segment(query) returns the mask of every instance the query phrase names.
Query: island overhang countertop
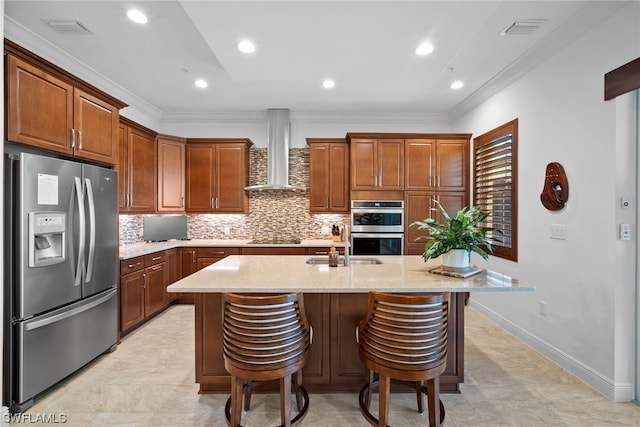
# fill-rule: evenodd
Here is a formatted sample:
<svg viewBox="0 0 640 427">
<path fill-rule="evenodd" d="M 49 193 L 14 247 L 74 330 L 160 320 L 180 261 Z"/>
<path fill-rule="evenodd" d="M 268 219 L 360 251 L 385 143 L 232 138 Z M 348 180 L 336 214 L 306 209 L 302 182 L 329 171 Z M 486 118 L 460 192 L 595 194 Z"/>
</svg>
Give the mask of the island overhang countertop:
<svg viewBox="0 0 640 427">
<path fill-rule="evenodd" d="M 301 255 L 276 256 L 272 255 L 231 255 L 174 283 L 166 289 L 170 292 L 195 293 L 228 292 L 289 292 L 300 291 L 310 293 L 355 293 L 372 291 L 391 292 L 453 292 L 486 291 L 531 291 L 536 289 L 508 276 L 487 269 L 466 279 L 430 273 L 429 270 L 439 266 L 441 260 L 430 260 L 426 262 L 418 255 L 399 256 L 351 257 L 352 264 L 347 266 L 330 267 L 325 263 L 313 264 L 306 263 L 311 258 L 322 261 L 319 257 L 312 257 Z M 380 260 L 381 264 L 361 264 L 362 258 Z"/>
</svg>

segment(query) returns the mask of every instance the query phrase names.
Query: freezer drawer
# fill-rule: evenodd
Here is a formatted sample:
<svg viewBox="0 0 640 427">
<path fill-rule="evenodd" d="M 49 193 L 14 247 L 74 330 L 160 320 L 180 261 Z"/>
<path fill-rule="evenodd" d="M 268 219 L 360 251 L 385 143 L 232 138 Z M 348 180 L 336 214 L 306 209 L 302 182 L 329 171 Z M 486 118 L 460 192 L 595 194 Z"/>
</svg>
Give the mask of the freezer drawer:
<svg viewBox="0 0 640 427">
<path fill-rule="evenodd" d="M 113 346 L 117 340 L 117 320 L 116 289 L 112 288 L 106 291 L 49 313 L 16 324 L 17 374 L 14 398 L 18 404 L 22 404 L 74 372 Z"/>
</svg>

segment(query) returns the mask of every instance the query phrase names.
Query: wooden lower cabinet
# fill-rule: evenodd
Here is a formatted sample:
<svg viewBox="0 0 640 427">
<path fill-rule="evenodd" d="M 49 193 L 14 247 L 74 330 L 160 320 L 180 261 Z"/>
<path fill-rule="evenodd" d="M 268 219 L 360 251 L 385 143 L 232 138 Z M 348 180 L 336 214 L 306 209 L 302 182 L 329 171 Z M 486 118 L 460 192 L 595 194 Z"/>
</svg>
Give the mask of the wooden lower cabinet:
<svg viewBox="0 0 640 427">
<path fill-rule="evenodd" d="M 178 251 L 178 279 L 181 279 L 197 271 L 197 248 L 180 248 Z M 175 303 L 193 304 L 193 294 L 187 293 L 177 293 L 175 299 Z"/>
<path fill-rule="evenodd" d="M 196 262 L 197 270 L 202 269 L 212 264 L 225 258 L 230 255 L 236 255 L 240 254 L 240 249 L 236 247 L 204 247 L 202 248 L 198 248 L 196 254 Z"/>
<path fill-rule="evenodd" d="M 170 249 L 166 251 L 167 275 L 168 279 L 167 284 L 171 284 L 177 281 L 179 277 L 178 253 L 178 249 Z M 170 304 L 174 302 L 176 298 L 176 293 L 168 292 L 165 285 L 164 292 L 165 299 L 167 304 Z"/>
<path fill-rule="evenodd" d="M 367 301 L 367 293 L 342 294 L 321 294 L 304 294 L 305 311 L 309 322 L 313 328 L 313 340 L 310 358 L 303 371 L 303 383 L 310 392 L 358 392 L 365 380 L 365 370 L 358 357 L 358 349 L 355 340 L 355 328 L 365 314 Z M 221 346 L 222 338 L 222 297 L 220 293 L 195 294 L 196 368 L 196 382 L 200 384 L 200 393 L 228 393 L 230 389 L 230 377 L 225 369 Z M 463 380 L 464 294 L 452 293 L 449 318 L 447 369 L 440 378 L 441 392 L 459 392 L 459 385 Z M 278 389 L 277 382 L 260 384 L 258 388 L 273 391 Z"/>
<path fill-rule="evenodd" d="M 193 273 L 230 255 L 239 254 L 241 249 L 234 247 L 194 247 L 192 248 L 180 248 L 177 253 L 178 261 L 178 279 L 181 279 Z M 193 293 L 176 293 L 174 300 L 177 303 L 193 304 Z"/>
<path fill-rule="evenodd" d="M 444 223 L 444 219 L 439 209 L 438 210 L 433 200 L 438 200 L 450 216 L 454 216 L 459 210 L 468 205 L 466 192 L 447 192 L 437 193 L 421 191 L 405 191 L 405 255 L 420 255 L 424 252 L 425 243 L 428 241 L 424 239 L 417 240 L 419 236 L 425 236 L 429 233 L 424 230 L 418 230 L 417 226 L 410 226 L 414 221 L 421 221 L 427 218 L 431 218 Z"/>
<path fill-rule="evenodd" d="M 338 391 L 352 390 L 349 386 L 357 385 L 358 390 L 364 384 L 365 378 L 364 367 L 359 359 L 355 333 L 356 327 L 366 312 L 368 295 L 363 293 L 355 294 L 331 294 L 331 335 L 329 345 L 331 349 L 331 368 L 330 383 L 338 387 Z"/>
<path fill-rule="evenodd" d="M 162 311 L 173 301 L 173 296 L 165 290 L 170 283 L 171 272 L 175 269 L 175 250 L 162 251 L 121 261 L 120 266 L 121 275 L 120 280 L 120 324 L 120 332 L 125 333 L 129 332 L 156 314 Z"/>
<path fill-rule="evenodd" d="M 120 327 L 121 331 L 126 331 L 139 324 L 144 320 L 145 316 L 144 306 L 145 302 L 144 295 L 144 268 L 122 275 L 120 279 Z"/>
<path fill-rule="evenodd" d="M 166 287 L 168 286 L 166 262 L 162 262 L 145 268 L 145 316 L 151 316 L 162 310 L 167 306 L 166 296 Z"/>
<path fill-rule="evenodd" d="M 243 247 L 241 250 L 242 255 L 306 255 L 306 250 L 302 247 L 285 247 L 281 248 L 271 247 Z"/>
</svg>

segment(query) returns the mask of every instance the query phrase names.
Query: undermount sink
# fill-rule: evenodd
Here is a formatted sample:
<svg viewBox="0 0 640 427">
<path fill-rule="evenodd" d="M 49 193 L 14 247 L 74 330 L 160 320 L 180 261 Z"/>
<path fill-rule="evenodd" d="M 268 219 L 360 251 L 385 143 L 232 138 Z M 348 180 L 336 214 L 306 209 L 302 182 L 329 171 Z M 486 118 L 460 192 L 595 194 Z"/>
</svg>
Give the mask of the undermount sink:
<svg viewBox="0 0 640 427">
<path fill-rule="evenodd" d="M 362 256 L 350 256 L 350 264 L 369 265 L 377 265 L 384 264 L 382 260 L 378 258 Z M 329 260 L 328 256 L 317 256 L 315 257 L 309 257 L 305 259 L 306 264 L 313 265 L 329 265 Z M 338 266 L 344 266 L 344 256 L 340 256 L 338 262 Z"/>
</svg>

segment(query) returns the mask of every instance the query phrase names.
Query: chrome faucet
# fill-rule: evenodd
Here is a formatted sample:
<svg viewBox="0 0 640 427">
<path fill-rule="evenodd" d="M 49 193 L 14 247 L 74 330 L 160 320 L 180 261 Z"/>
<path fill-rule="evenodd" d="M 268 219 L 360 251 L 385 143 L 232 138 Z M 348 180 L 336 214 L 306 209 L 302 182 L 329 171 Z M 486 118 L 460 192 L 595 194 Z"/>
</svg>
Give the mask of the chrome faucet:
<svg viewBox="0 0 640 427">
<path fill-rule="evenodd" d="M 344 266 L 350 266 L 350 243 L 349 228 L 348 224 L 345 224 L 344 229 L 343 237 L 345 242 Z"/>
</svg>

